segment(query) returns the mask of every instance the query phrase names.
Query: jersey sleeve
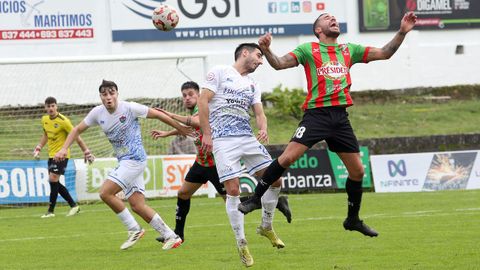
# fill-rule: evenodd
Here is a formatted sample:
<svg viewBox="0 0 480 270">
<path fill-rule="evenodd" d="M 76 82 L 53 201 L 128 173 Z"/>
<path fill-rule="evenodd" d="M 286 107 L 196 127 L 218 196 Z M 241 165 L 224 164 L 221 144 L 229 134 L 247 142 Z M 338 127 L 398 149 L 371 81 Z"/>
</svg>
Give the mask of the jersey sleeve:
<svg viewBox="0 0 480 270">
<path fill-rule="evenodd" d="M 348 47 L 350 52 L 352 65 L 358 63 L 367 63 L 367 56 L 370 49 L 370 47 L 366 47 L 361 45 L 356 44 L 348 43 Z"/>
<path fill-rule="evenodd" d="M 221 81 L 220 77 L 221 73 L 221 68 L 217 66 L 213 68 L 207 73 L 205 81 L 202 87 L 210 90 L 215 93 L 216 93 L 219 87 Z"/>
<path fill-rule="evenodd" d="M 291 55 L 296 59 L 298 63 L 304 65 L 306 61 L 306 57 L 305 56 L 307 51 L 307 47 L 310 45 L 308 43 L 304 43 L 295 48 L 292 52 L 288 53 Z"/>
<path fill-rule="evenodd" d="M 86 125 L 90 127 L 93 126 L 98 125 L 98 119 L 97 121 L 98 113 L 98 107 L 95 107 L 95 108 L 91 110 L 83 120 Z"/>
<path fill-rule="evenodd" d="M 148 107 L 142 104 L 141 104 L 134 102 L 129 102 L 129 106 L 135 117 L 146 118 L 148 113 Z"/>
<path fill-rule="evenodd" d="M 70 133 L 72 131 L 73 127 L 73 126 L 70 120 L 66 117 L 63 118 L 65 118 L 63 126 L 64 126 L 64 130 L 68 133 Z"/>
<path fill-rule="evenodd" d="M 254 92 L 254 97 L 252 102 L 252 106 L 254 104 L 261 103 L 261 89 L 258 84 L 254 82 L 252 85 Z"/>
</svg>

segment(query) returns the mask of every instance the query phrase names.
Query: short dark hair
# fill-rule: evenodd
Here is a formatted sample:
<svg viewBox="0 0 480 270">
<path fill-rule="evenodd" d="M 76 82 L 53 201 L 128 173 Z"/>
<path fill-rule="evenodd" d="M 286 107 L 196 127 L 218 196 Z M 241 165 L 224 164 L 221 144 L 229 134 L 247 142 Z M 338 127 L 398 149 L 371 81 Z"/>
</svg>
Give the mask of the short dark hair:
<svg viewBox="0 0 480 270">
<path fill-rule="evenodd" d="M 185 90 L 186 89 L 192 88 L 196 91 L 199 92 L 199 86 L 196 82 L 192 81 L 188 81 L 184 83 L 183 83 L 181 87 L 181 91 Z"/>
<path fill-rule="evenodd" d="M 57 100 L 53 97 L 49 96 L 51 97 L 47 97 L 45 100 L 45 105 L 56 104 L 57 104 Z"/>
<path fill-rule="evenodd" d="M 316 37 L 319 38 L 319 36 L 315 31 L 316 28 L 319 21 L 321 17 L 327 14 L 328 13 L 324 13 L 320 14 L 314 22 L 313 25 L 313 32 Z"/>
<path fill-rule="evenodd" d="M 243 44 L 239 44 L 235 50 L 234 57 L 235 61 L 239 58 L 243 50 L 243 49 L 247 49 L 250 53 L 251 52 L 256 49 L 258 49 L 263 53 L 259 45 L 255 43 L 241 43 Z"/>
<path fill-rule="evenodd" d="M 115 90 L 118 91 L 118 88 L 115 82 L 111 81 L 110 81 L 103 79 L 101 85 L 99 87 L 99 93 L 103 87 L 109 88 L 111 87 L 115 87 Z"/>
</svg>

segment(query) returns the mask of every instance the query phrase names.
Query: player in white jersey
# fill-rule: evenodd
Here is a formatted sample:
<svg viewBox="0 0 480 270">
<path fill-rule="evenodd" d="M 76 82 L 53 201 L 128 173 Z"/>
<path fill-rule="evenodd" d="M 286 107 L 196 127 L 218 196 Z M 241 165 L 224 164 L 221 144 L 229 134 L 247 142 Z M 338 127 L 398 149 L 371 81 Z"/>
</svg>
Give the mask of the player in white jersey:
<svg viewBox="0 0 480 270">
<path fill-rule="evenodd" d="M 244 215 L 236 209 L 240 203 L 239 177 L 242 171 L 241 159 L 249 173 L 261 177 L 272 160 L 268 152 L 260 142 L 268 143 L 267 122 L 261 101 L 261 93 L 257 84 L 248 74 L 253 73 L 262 62 L 263 55 L 258 45 L 254 43 L 242 43 L 235 49 L 235 63 L 231 66 L 215 66 L 207 75 L 199 101 L 199 108 L 200 126 L 203 132 L 202 146 L 205 151 L 209 151 L 213 149 L 219 178 L 224 185 L 227 192 L 226 209 L 237 242 L 237 246 L 242 263 L 248 267 L 253 265 L 253 259 L 248 249 L 244 231 Z M 278 200 L 281 183 L 278 179 L 265 194 L 262 199 L 262 223 L 257 229 L 257 233 L 268 238 L 274 247 L 281 248 L 285 246 L 275 233 L 272 227 L 274 212 Z M 256 139 L 249 122 L 250 118 L 249 113 L 250 108 L 253 108 L 259 132 Z"/>
<path fill-rule="evenodd" d="M 141 228 L 122 200 L 115 195 L 119 192 L 123 191 L 133 211 L 140 216 L 165 238 L 163 250 L 175 248 L 181 245 L 182 241 L 164 222 L 158 213 L 146 204 L 144 195 L 145 189 L 143 175 L 146 164 L 146 154 L 142 143 L 140 126 L 138 118 L 156 118 L 177 129 L 182 135 L 190 135 L 190 129 L 177 123 L 162 112 L 134 102 L 118 101 L 118 86 L 113 82 L 104 80 L 99 88 L 100 96 L 103 104 L 92 109 L 81 123 L 74 128 L 67 138 L 61 150 L 55 155 L 54 160 L 65 160 L 68 148 L 79 135 L 91 126 L 99 125 L 112 145 L 120 165 L 108 175 L 100 190 L 100 197 L 117 215 L 128 231 L 128 240 L 121 245 L 120 249 L 126 249 L 134 245 L 144 235 L 145 230 Z"/>
</svg>

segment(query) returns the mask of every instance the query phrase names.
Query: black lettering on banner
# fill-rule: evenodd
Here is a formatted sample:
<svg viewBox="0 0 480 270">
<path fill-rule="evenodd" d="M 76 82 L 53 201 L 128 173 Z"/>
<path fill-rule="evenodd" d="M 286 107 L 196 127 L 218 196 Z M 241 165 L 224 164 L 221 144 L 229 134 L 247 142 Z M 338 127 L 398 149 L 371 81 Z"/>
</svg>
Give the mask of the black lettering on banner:
<svg viewBox="0 0 480 270">
<path fill-rule="evenodd" d="M 195 0 L 196 5 L 197 4 L 201 4 L 202 5 L 200 10 L 196 13 L 190 13 L 190 12 L 186 10 L 184 3 L 183 5 L 183 0 L 177 0 L 178 6 L 182 14 L 187 17 L 191 19 L 195 19 L 199 18 L 204 15 L 207 8 L 207 0 Z M 220 8 L 214 5 L 211 9 L 214 15 L 219 18 L 223 18 L 229 15 L 231 8 L 231 4 L 230 0 L 222 0 L 225 4 L 226 6 L 224 11 L 220 11 Z M 234 3 L 235 17 L 239 17 L 240 15 L 240 7 L 239 5 L 240 1 L 238 0 L 232 0 Z"/>
</svg>

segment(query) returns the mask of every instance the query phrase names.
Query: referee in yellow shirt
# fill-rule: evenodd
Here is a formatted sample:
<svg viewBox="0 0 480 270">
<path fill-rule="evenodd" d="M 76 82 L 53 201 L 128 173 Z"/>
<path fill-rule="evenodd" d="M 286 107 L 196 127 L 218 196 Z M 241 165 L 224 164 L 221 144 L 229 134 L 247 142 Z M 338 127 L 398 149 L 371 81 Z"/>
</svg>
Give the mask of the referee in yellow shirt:
<svg viewBox="0 0 480 270">
<path fill-rule="evenodd" d="M 55 217 L 54 210 L 58 194 L 59 194 L 67 201 L 71 208 L 67 216 L 72 216 L 80 212 L 80 208 L 72 198 L 66 187 L 59 182 L 60 175 L 64 175 L 70 155 L 70 150 L 68 151 L 67 160 L 57 162 L 53 160 L 53 158 L 57 152 L 61 149 L 68 135 L 73 128 L 73 126 L 68 118 L 61 114 L 57 110 L 57 100 L 53 97 L 48 97 L 45 101 L 45 109 L 48 115 L 44 115 L 41 120 L 44 132 L 40 140 L 40 143 L 36 146 L 33 154 L 34 158 L 39 159 L 41 148 L 46 144 L 48 144 L 49 154 L 48 164 L 50 191 L 49 204 L 48 212 L 40 217 L 45 218 Z M 91 163 L 94 161 L 94 157 L 90 152 L 83 140 L 79 136 L 77 142 L 84 153 L 85 161 Z"/>
</svg>

